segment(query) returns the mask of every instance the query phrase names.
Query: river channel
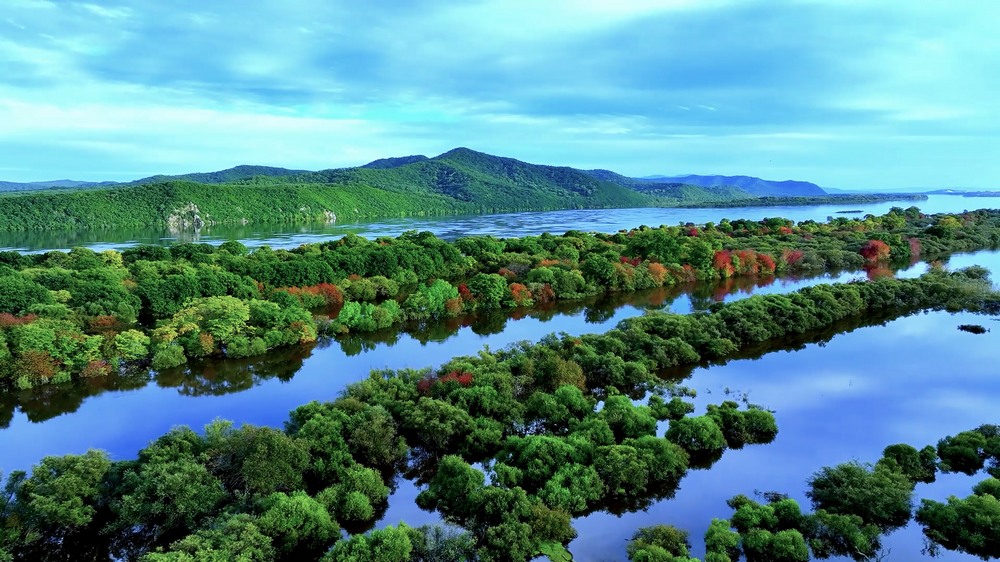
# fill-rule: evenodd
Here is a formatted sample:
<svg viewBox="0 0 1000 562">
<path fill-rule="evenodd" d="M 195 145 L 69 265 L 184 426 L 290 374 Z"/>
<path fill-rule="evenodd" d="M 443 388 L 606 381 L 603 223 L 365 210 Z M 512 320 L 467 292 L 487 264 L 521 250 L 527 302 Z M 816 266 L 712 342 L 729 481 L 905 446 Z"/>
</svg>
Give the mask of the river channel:
<svg viewBox="0 0 1000 562">
<path fill-rule="evenodd" d="M 341 221 L 331 224 L 218 225 L 205 227 L 197 232 L 169 232 L 165 229 L 136 228 L 128 229 L 28 232 L 0 232 L 0 249 L 36 252 L 51 250 L 67 250 L 80 245 L 97 250 L 117 249 L 140 244 L 171 244 L 181 242 L 199 242 L 217 245 L 227 240 L 239 240 L 249 247 L 267 245 L 273 248 L 294 248 L 306 243 L 320 242 L 351 233 L 366 237 L 396 236 L 408 230 L 429 231 L 446 240 L 471 235 L 491 235 L 502 237 L 536 235 L 546 232 L 558 234 L 571 230 L 614 232 L 643 225 L 654 226 L 665 224 L 719 222 L 722 218 L 758 220 L 768 217 L 785 217 L 797 222 L 806 220 L 825 221 L 831 217 L 862 217 L 866 214 L 882 215 L 894 207 L 918 206 L 924 213 L 959 213 L 965 210 L 1000 207 L 1000 197 L 966 197 L 946 195 L 929 195 L 925 201 L 892 201 L 864 204 L 714 208 L 664 208 L 592 209 L 481 215 L 394 218 L 360 222 Z"/>
</svg>

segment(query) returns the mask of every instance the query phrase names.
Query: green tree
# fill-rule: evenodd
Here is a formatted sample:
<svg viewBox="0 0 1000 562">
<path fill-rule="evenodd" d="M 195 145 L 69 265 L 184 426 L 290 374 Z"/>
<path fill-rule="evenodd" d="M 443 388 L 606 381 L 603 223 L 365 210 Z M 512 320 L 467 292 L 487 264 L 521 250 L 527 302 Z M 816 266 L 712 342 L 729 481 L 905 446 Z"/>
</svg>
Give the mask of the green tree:
<svg viewBox="0 0 1000 562">
<path fill-rule="evenodd" d="M 326 562 L 410 562 L 413 548 L 409 533 L 411 529 L 402 523 L 398 526 L 374 531 L 367 535 L 356 535 L 347 540 L 338 542 L 334 547 L 322 560 Z"/>
<path fill-rule="evenodd" d="M 980 488 L 977 493 L 963 499 L 952 496 L 944 503 L 924 499 L 916 515 L 916 519 L 923 527 L 923 531 L 930 544 L 932 553 L 937 552 L 940 547 L 977 556 L 985 560 L 1000 557 L 1000 499 Z M 997 487 L 991 486 L 993 493 Z"/>
<path fill-rule="evenodd" d="M 340 530 L 336 522 L 331 519 L 330 514 L 322 504 L 300 490 L 289 495 L 278 491 L 260 501 L 261 513 L 257 523 L 262 533 L 272 538 L 276 551 L 278 560 L 316 560 L 338 536 Z"/>
<path fill-rule="evenodd" d="M 202 529 L 172 544 L 167 552 L 155 552 L 147 554 L 140 559 L 143 562 L 270 562 L 276 559 L 276 553 L 271 543 L 271 539 L 262 533 L 253 518 L 247 514 L 222 516 L 220 521 L 208 528 Z"/>
<path fill-rule="evenodd" d="M 686 531 L 667 525 L 656 525 L 656 526 L 640 528 L 632 537 L 625 548 L 629 560 L 636 561 L 646 561 L 661 560 L 667 562 L 688 557 L 690 545 Z"/>
<path fill-rule="evenodd" d="M 903 526 L 909 521 L 913 507 L 912 493 L 913 485 L 906 476 L 883 466 L 873 466 L 852 462 L 824 468 L 814 474 L 809 481 L 810 490 L 806 491 L 815 509 L 821 509 L 834 514 L 859 516 L 864 523 L 873 525 L 886 532 Z"/>
<path fill-rule="evenodd" d="M 20 275 L 10 275 L 0 276 L 0 312 L 19 314 L 27 311 L 33 304 L 49 304 L 53 301 L 49 291 L 43 286 Z"/>
</svg>

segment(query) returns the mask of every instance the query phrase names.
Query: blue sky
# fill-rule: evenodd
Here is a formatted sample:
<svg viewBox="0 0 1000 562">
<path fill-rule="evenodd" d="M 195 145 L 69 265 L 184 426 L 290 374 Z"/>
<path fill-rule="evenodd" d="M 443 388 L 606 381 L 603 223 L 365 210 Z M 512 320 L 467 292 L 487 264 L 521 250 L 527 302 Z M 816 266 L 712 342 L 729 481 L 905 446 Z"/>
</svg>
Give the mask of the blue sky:
<svg viewBox="0 0 1000 562">
<path fill-rule="evenodd" d="M 0 180 L 25 181 L 62 178 L 126 180 L 154 174 L 215 170 L 246 163 L 313 169 L 358 165 L 378 157 L 440 153 L 459 145 L 537 163 L 611 169 L 630 175 L 699 173 L 756 175 L 772 179 L 801 179 L 841 188 L 1000 187 L 1000 37 L 995 31 L 1000 2 L 669 0 L 539 0 L 338 2 L 331 0 L 245 0 L 97 1 L 3 0 L 0 10 Z"/>
</svg>

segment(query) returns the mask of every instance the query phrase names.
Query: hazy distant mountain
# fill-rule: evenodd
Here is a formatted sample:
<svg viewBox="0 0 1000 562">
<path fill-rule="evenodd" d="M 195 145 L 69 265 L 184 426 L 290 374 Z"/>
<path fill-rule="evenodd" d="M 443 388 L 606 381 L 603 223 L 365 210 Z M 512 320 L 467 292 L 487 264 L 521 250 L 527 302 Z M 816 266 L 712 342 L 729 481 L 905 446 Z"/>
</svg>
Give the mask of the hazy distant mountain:
<svg viewBox="0 0 1000 562">
<path fill-rule="evenodd" d="M 426 156 L 422 155 L 412 155 L 410 156 L 381 158 L 359 167 L 374 169 L 390 169 L 430 159 Z"/>
<path fill-rule="evenodd" d="M 776 196 L 821 196 L 827 194 L 822 188 L 813 183 L 793 180 L 781 181 L 765 180 L 760 178 L 748 176 L 719 176 L 685 175 L 683 176 L 649 176 L 644 180 L 660 183 L 677 183 L 707 187 L 716 187 L 727 186 L 736 187 L 755 197 Z"/>
<path fill-rule="evenodd" d="M 9 191 L 25 191 L 58 188 L 79 188 L 114 185 L 117 182 L 104 181 L 106 182 L 89 182 L 65 179 L 58 180 L 31 182 L 16 182 L 0 181 L 0 192 Z"/>
<path fill-rule="evenodd" d="M 619 185 L 645 194 L 689 203 L 715 201 L 725 201 L 751 199 L 756 197 L 737 187 L 727 185 L 719 186 L 701 186 L 677 182 L 666 182 L 663 176 L 657 176 L 642 178 L 634 178 L 625 176 L 609 170 L 596 169 L 584 171 L 589 175 L 598 179 Z"/>
<path fill-rule="evenodd" d="M 310 172 L 303 170 L 295 170 L 277 167 L 250 165 L 241 165 L 220 171 L 197 173 L 191 173 L 179 175 L 156 175 L 134 181 L 134 185 L 176 180 L 183 181 L 190 181 L 208 184 L 216 184 L 233 182 L 259 176 L 274 177 L 292 176 Z"/>
</svg>

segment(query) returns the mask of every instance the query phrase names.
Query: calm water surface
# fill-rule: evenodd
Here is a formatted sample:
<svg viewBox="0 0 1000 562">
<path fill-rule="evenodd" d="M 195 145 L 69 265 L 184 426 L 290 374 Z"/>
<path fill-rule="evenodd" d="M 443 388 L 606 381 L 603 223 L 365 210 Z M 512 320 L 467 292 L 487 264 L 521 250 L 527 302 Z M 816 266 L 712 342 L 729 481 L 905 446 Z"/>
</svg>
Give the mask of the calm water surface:
<svg viewBox="0 0 1000 562">
<path fill-rule="evenodd" d="M 728 452 L 711 469 L 690 471 L 674 499 L 659 502 L 646 511 L 616 516 L 600 513 L 576 520 L 579 537 L 569 546 L 578 561 L 624 560 L 624 543 L 639 526 L 668 523 L 690 530 L 697 556 L 702 554 L 701 537 L 712 518 L 730 516 L 725 500 L 738 493 L 773 490 L 786 492 L 807 506 L 804 481 L 818 468 L 850 460 L 875 461 L 888 443 L 905 442 L 920 447 L 942 437 L 986 423 L 998 423 L 995 405 L 1000 396 L 1000 382 L 994 366 L 1000 363 L 998 332 L 975 336 L 955 329 L 964 322 L 1000 328 L 990 317 L 938 312 L 898 319 L 883 326 L 856 326 L 846 334 L 815 334 L 812 341 L 797 342 L 761 355 L 688 371 L 684 383 L 698 391 L 698 414 L 706 404 L 743 396 L 775 411 L 780 431 L 775 443 Z M 153 380 L 90 380 L 74 391 L 64 387 L 24 393 L 0 407 L 7 412 L 7 427 L 0 431 L 0 470 L 27 468 L 45 455 L 81 453 L 90 448 L 106 449 L 114 459 L 130 459 L 148 442 L 179 423 L 198 428 L 218 417 L 251 424 L 281 426 L 291 409 L 310 400 L 333 399 L 348 384 L 365 377 L 371 369 L 437 366 L 453 356 L 474 353 L 486 345 L 495 349 L 520 340 L 535 340 L 551 332 L 604 332 L 620 320 L 656 308 L 688 313 L 718 300 L 734 300 L 753 294 L 788 292 L 820 282 L 842 282 L 864 274 L 844 273 L 799 280 L 765 280 L 734 287 L 691 287 L 681 290 L 651 291 L 619 301 L 589 301 L 522 318 L 494 317 L 439 326 L 435 330 L 328 342 L 312 348 L 287 350 L 255 360 L 201 364 L 194 373 L 179 370 L 157 374 Z M 412 502 L 418 490 L 409 482 L 401 481 L 380 526 L 403 521 L 415 525 L 437 521 L 436 515 L 420 511 Z M 918 527 L 911 526 L 888 537 L 889 560 L 919 560 L 922 541 Z M 917 496 L 944 500 L 949 494 L 968 495 L 975 478 L 946 476 L 933 485 L 918 485 Z M 952 256 L 948 265 L 953 268 L 979 264 L 1000 272 L 1000 252 L 982 252 Z M 915 277 L 927 268 L 919 263 L 898 275 Z M 947 560 L 975 560 L 948 552 Z"/>
<path fill-rule="evenodd" d="M 98 250 L 120 248 L 140 244 L 170 244 L 178 242 L 202 242 L 216 244 L 232 239 L 240 240 L 249 247 L 268 245 L 274 248 L 293 248 L 305 243 L 320 242 L 352 233 L 367 237 L 396 236 L 407 230 L 429 231 L 442 238 L 449 239 L 472 235 L 491 235 L 502 237 L 537 235 L 545 232 L 560 233 L 572 230 L 611 232 L 646 225 L 717 222 L 724 218 L 760 220 L 766 217 L 783 217 L 798 221 L 810 220 L 823 221 L 832 216 L 861 217 L 865 214 L 883 215 L 892 207 L 918 206 L 926 213 L 953 213 L 982 208 L 1000 208 L 1000 197 L 971 198 L 943 195 L 929 195 L 927 201 L 899 201 L 864 204 L 719 208 L 656 208 L 577 210 L 423 218 L 415 217 L 359 222 L 341 221 L 337 224 L 293 225 L 223 225 L 203 228 L 199 233 L 171 234 L 165 230 L 143 229 L 94 230 L 38 233 L 0 233 L 0 251 L 13 249 L 36 252 L 84 246 Z M 861 210 L 861 213 L 837 214 L 849 210 Z"/>
</svg>

